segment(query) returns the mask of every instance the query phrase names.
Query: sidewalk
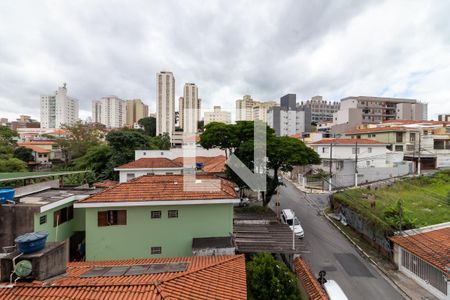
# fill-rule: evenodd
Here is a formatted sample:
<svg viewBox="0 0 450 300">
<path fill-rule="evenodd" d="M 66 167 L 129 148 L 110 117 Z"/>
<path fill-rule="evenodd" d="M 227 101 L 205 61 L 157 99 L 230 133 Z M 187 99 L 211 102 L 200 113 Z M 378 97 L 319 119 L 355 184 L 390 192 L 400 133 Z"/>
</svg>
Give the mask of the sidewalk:
<svg viewBox="0 0 450 300">
<path fill-rule="evenodd" d="M 294 185 L 297 189 L 305 193 L 312 194 L 328 194 L 329 192 L 327 191 L 323 191 L 319 189 L 315 189 L 304 187 L 302 185 L 295 181 L 284 177 L 284 179 L 288 181 Z"/>
</svg>

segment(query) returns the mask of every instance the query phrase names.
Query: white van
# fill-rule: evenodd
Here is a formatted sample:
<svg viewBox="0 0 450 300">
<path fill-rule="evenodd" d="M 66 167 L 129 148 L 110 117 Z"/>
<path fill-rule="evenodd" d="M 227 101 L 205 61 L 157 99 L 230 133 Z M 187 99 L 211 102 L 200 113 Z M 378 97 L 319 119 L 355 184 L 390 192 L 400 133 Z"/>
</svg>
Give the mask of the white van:
<svg viewBox="0 0 450 300">
<path fill-rule="evenodd" d="M 336 281 L 332 280 L 326 280 L 328 281 L 323 284 L 323 287 L 328 295 L 330 300 L 348 300 L 347 296 L 345 294 L 341 288 L 337 283 Z"/>
<path fill-rule="evenodd" d="M 283 209 L 281 212 L 281 222 L 284 224 L 288 224 L 291 230 L 293 230 L 295 235 L 300 238 L 304 238 L 304 231 L 297 217 L 294 217 L 294 213 L 292 209 Z"/>
</svg>

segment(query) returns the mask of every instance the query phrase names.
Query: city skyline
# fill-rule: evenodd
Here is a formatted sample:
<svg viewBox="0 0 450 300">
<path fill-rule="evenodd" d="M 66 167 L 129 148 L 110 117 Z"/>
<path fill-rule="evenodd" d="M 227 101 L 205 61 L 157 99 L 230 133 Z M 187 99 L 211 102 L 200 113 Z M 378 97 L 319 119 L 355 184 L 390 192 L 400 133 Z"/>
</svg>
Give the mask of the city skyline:
<svg viewBox="0 0 450 300">
<path fill-rule="evenodd" d="M 215 104 L 233 112 L 235 101 L 248 93 L 258 100 L 275 100 L 288 93 L 295 93 L 300 101 L 319 94 L 329 101 L 338 101 L 343 97 L 361 95 L 412 98 L 429 103 L 429 118 L 436 119 L 437 114 L 450 111 L 450 103 L 446 88 L 446 79 L 450 77 L 450 34 L 445 26 L 445 11 L 450 10 L 449 3 L 436 2 L 432 5 L 422 2 L 317 2 L 313 4 L 304 2 L 260 2 L 257 8 L 250 3 L 224 6 L 221 2 L 204 4 L 194 2 L 172 3 L 140 3 L 136 5 L 105 5 L 88 3 L 88 10 L 67 3 L 31 2 L 24 6 L 8 1 L 2 4 L 0 15 L 5 24 L 0 31 L 0 51 L 4 64 L 0 64 L 2 79 L 0 90 L 1 117 L 14 119 L 22 113 L 39 119 L 39 96 L 50 94 L 64 81 L 70 86 L 71 95 L 80 100 L 80 118 L 84 119 L 91 115 L 91 101 L 109 95 L 116 95 L 123 99 L 141 98 L 153 113 L 156 109 L 154 74 L 162 70 L 170 70 L 177 78 L 175 98 L 181 97 L 184 82 L 194 82 L 201 88 L 202 108 L 212 108 Z M 182 23 L 168 24 L 163 20 L 169 12 L 175 19 L 183 14 Z M 214 19 L 214 26 L 203 25 Z M 67 43 L 68 37 L 77 43 Z M 105 11 L 105 18 L 98 18 Z M 246 26 L 238 25 L 245 21 Z"/>
</svg>

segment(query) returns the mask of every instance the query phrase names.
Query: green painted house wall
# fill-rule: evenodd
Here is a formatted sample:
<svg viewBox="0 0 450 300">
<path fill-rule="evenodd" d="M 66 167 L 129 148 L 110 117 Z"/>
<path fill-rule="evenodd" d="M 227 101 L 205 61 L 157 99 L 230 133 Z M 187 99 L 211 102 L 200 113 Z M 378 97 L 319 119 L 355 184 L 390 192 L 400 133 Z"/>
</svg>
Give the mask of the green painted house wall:
<svg viewBox="0 0 450 300">
<path fill-rule="evenodd" d="M 163 257 L 192 256 L 192 238 L 197 237 L 206 237 L 229 236 L 233 231 L 233 204 L 208 204 L 206 205 L 149 206 L 141 207 L 101 208 L 86 208 L 86 260 L 100 260 Z M 123 210 L 127 210 L 127 225 L 98 226 L 98 212 L 108 210 Z M 151 219 L 151 210 L 158 210 L 162 211 L 161 219 Z M 162 247 L 162 253 L 158 255 L 151 255 L 150 247 Z M 178 218 L 168 218 L 168 210 L 178 209 Z"/>
<path fill-rule="evenodd" d="M 34 216 L 34 231 L 46 231 L 48 234 L 47 242 L 63 241 L 69 238 L 73 235 L 74 231 L 85 231 L 85 223 L 84 225 L 85 215 L 83 208 L 78 209 L 74 209 L 74 216 L 72 220 L 66 222 L 59 225 L 58 228 L 54 227 L 54 212 L 63 208 L 73 205 L 73 202 L 66 204 L 42 213 L 36 213 Z M 46 216 L 46 223 L 40 224 L 40 216 Z"/>
</svg>

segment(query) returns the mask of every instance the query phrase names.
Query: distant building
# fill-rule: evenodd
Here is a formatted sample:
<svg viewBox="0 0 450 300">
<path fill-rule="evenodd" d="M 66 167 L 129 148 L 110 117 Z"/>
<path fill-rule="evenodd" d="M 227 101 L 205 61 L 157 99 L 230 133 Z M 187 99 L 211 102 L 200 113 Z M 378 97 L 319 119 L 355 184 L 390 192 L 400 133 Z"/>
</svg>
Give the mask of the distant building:
<svg viewBox="0 0 450 300">
<path fill-rule="evenodd" d="M 221 110 L 221 106 L 214 106 L 214 110 L 213 111 L 205 112 L 204 115 L 204 125 L 206 125 L 212 122 L 218 122 L 228 124 L 232 123 L 231 122 L 231 114 L 229 111 L 225 111 Z"/>
<path fill-rule="evenodd" d="M 156 84 L 157 88 L 156 101 L 156 134 L 159 135 L 165 133 L 169 133 L 170 136 L 175 129 L 175 79 L 172 72 L 162 71 L 156 74 Z"/>
<path fill-rule="evenodd" d="M 278 105 L 276 101 L 268 101 L 266 102 L 253 100 L 250 95 L 244 95 L 243 99 L 236 100 L 236 121 L 250 121 L 259 120 L 267 122 L 267 113 L 269 109 L 273 107 Z"/>
<path fill-rule="evenodd" d="M 354 139 L 363 138 L 383 142 L 388 144 L 388 149 L 394 152 L 404 154 L 405 160 L 413 161 L 415 165 L 415 169 L 418 170 L 418 161 L 420 155 L 420 168 L 423 170 L 427 169 L 444 168 L 450 167 L 450 123 L 437 121 L 392 120 L 394 121 L 387 121 L 378 125 L 371 125 L 372 127 L 346 131 L 345 134 Z"/>
<path fill-rule="evenodd" d="M 10 129 L 15 130 L 19 129 L 20 128 L 40 128 L 40 122 L 31 118 L 30 116 L 24 115 L 20 115 L 20 117 L 14 121 L 10 122 L 6 122 L 5 125 L 9 127 Z"/>
<path fill-rule="evenodd" d="M 198 98 L 198 86 L 194 83 L 185 83 L 183 90 L 183 97 L 179 97 L 179 127 L 183 129 L 184 132 L 188 132 L 193 133 L 197 132 L 198 128 L 198 122 L 200 119 L 201 99 Z"/>
<path fill-rule="evenodd" d="M 362 96 L 354 97 L 353 96 L 341 99 L 339 111 L 334 114 L 333 121 L 334 124 L 332 130 L 337 133 L 356 128 L 361 125 L 368 124 L 375 124 L 390 120 L 427 120 L 427 104 L 418 101 L 414 99 L 391 98 Z"/>
<path fill-rule="evenodd" d="M 442 115 L 438 115 L 438 121 L 450 122 L 450 114 L 440 114 Z"/>
<path fill-rule="evenodd" d="M 116 96 L 107 96 L 97 100 L 93 101 L 92 106 L 92 118 L 95 123 L 99 123 L 104 125 L 108 128 L 120 128 L 126 125 L 126 102 Z"/>
<path fill-rule="evenodd" d="M 67 90 L 65 82 L 63 87 L 59 87 L 55 94 L 56 95 L 41 96 L 40 110 L 41 118 L 41 128 L 60 128 L 64 125 L 72 125 L 78 121 L 79 108 L 79 104 L 77 99 L 67 96 Z"/>
<path fill-rule="evenodd" d="M 322 96 L 314 96 L 309 100 L 300 102 L 299 108 L 307 108 L 311 110 L 311 122 L 315 122 L 316 124 L 320 122 L 329 121 L 333 121 L 333 114 L 339 110 L 339 102 L 324 101 Z"/>
<path fill-rule="evenodd" d="M 267 124 L 274 129 L 277 136 L 291 136 L 297 134 L 301 134 L 305 132 L 309 132 L 311 129 L 311 112 L 309 108 L 303 108 L 297 107 L 296 98 L 296 94 L 288 94 L 280 98 L 280 106 L 275 106 L 269 109 L 267 116 Z"/>
<path fill-rule="evenodd" d="M 148 117 L 148 105 L 144 104 L 142 100 L 140 99 L 134 99 L 132 100 L 126 100 L 126 125 L 130 126 L 134 126 L 134 124 L 138 121 L 143 118 Z"/>
</svg>

